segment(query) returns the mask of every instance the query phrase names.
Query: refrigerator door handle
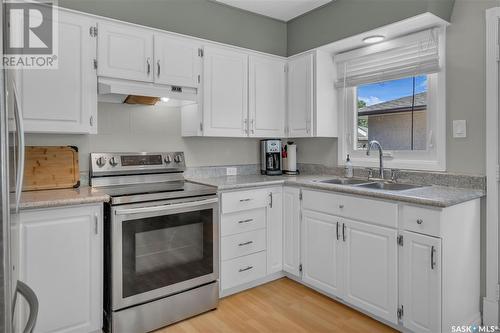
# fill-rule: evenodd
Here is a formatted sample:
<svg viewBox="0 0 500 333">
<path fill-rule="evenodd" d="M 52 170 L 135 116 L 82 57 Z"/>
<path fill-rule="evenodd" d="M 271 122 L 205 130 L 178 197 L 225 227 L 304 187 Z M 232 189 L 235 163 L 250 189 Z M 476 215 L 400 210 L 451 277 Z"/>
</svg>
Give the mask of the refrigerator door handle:
<svg viewBox="0 0 500 333">
<path fill-rule="evenodd" d="M 32 289 L 27 285 L 21 281 L 17 281 L 16 292 L 14 296 L 13 305 L 13 309 L 15 306 L 18 292 L 24 297 L 28 303 L 29 307 L 29 316 L 25 327 L 22 333 L 32 333 L 35 327 L 37 319 L 39 307 L 38 299 L 36 295 Z"/>
<path fill-rule="evenodd" d="M 19 152 L 18 157 L 16 180 L 16 191 L 15 195 L 16 205 L 16 213 L 19 209 L 20 203 L 23 184 L 25 151 L 24 138 L 24 126 L 23 119 L 22 110 L 19 105 L 18 94 L 15 84 L 12 84 L 14 97 L 14 109 L 16 125 L 16 130 L 18 137 L 18 148 Z"/>
</svg>

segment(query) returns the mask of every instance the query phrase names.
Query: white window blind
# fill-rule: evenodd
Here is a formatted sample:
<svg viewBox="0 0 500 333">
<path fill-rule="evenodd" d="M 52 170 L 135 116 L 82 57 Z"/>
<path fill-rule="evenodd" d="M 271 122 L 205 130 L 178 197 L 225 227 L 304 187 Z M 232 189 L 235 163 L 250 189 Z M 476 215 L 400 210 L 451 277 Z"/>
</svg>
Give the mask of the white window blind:
<svg viewBox="0 0 500 333">
<path fill-rule="evenodd" d="M 335 87 L 351 87 L 359 85 L 402 78 L 411 76 L 436 73 L 440 70 L 440 61 L 438 33 L 437 29 L 430 29 L 381 43 L 372 45 L 351 51 L 339 54 L 334 57 L 337 68 L 337 79 L 335 83 Z"/>
</svg>

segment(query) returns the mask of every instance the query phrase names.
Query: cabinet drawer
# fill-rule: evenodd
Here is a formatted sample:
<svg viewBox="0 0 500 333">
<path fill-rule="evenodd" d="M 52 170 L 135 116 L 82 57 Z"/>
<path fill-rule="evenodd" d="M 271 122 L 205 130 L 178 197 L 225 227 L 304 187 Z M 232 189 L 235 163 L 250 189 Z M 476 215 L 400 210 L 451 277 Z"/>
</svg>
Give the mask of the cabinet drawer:
<svg viewBox="0 0 500 333">
<path fill-rule="evenodd" d="M 441 210 L 437 209 L 432 209 L 413 206 L 406 205 L 402 207 L 402 215 L 403 227 L 407 230 L 438 237 L 440 236 L 440 230 Z"/>
<path fill-rule="evenodd" d="M 222 198 L 222 213 L 225 213 L 239 211 L 253 209 L 261 207 L 267 207 L 269 200 L 269 190 L 265 189 L 260 189 L 258 190 L 254 190 L 231 192 L 222 193 L 221 200 Z"/>
<path fill-rule="evenodd" d="M 345 217 L 351 219 L 365 221 L 377 224 L 384 226 L 396 228 L 398 217 L 398 205 L 394 203 L 345 195 L 315 191 L 306 191 L 303 191 L 303 208 L 308 210 Z"/>
<path fill-rule="evenodd" d="M 221 283 L 222 289 L 228 289 L 257 279 L 262 278 L 266 275 L 266 251 L 257 253 L 234 259 L 222 262 L 221 273 Z"/>
<path fill-rule="evenodd" d="M 267 227 L 266 226 L 266 208 L 260 208 L 244 211 L 231 213 L 227 214 L 223 214 L 221 220 L 221 236 L 226 236 L 255 230 Z"/>
<path fill-rule="evenodd" d="M 226 260 L 235 258 L 254 253 L 262 251 L 266 249 L 266 229 L 259 229 L 261 230 L 252 231 L 225 237 L 222 238 L 221 247 L 221 259 Z"/>
</svg>

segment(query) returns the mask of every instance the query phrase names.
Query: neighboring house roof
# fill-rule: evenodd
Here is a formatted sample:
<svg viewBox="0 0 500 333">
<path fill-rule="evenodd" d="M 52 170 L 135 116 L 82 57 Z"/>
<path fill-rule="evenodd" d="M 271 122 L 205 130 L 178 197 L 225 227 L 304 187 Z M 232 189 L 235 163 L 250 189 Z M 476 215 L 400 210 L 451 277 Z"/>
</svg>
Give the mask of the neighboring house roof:
<svg viewBox="0 0 500 333">
<path fill-rule="evenodd" d="M 425 110 L 427 107 L 427 92 L 422 92 L 424 93 L 415 94 L 415 105 L 413 109 L 412 106 L 413 95 L 408 96 L 372 105 L 361 108 L 357 111 L 359 116 L 375 115 L 391 113 L 405 112 L 418 111 Z"/>
</svg>

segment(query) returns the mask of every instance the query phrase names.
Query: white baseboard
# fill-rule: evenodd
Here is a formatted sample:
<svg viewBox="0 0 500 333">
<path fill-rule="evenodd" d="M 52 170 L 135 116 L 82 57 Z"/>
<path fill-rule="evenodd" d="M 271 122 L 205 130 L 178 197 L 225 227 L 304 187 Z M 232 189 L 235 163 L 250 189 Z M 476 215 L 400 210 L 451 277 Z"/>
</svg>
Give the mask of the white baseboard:
<svg viewBox="0 0 500 333">
<path fill-rule="evenodd" d="M 482 324 L 488 326 L 498 326 L 499 324 L 499 305 L 498 301 L 494 300 L 491 300 L 485 297 L 483 299 L 483 313 Z"/>
<path fill-rule="evenodd" d="M 221 288 L 220 294 L 220 298 L 226 297 L 233 294 L 243 291 L 247 289 L 253 288 L 262 284 L 264 284 L 283 277 L 285 276 L 283 272 L 281 271 L 266 276 L 263 278 L 259 279 L 231 288 L 223 290 Z"/>
</svg>

